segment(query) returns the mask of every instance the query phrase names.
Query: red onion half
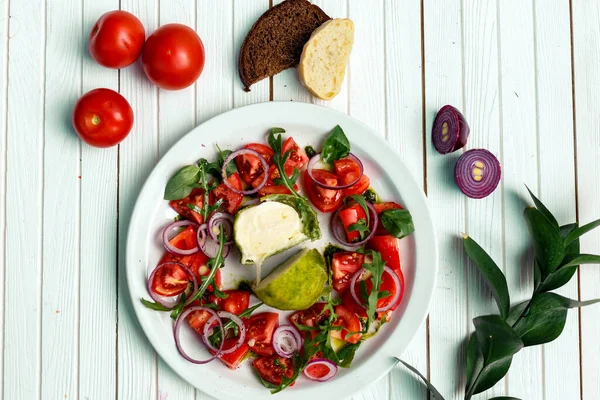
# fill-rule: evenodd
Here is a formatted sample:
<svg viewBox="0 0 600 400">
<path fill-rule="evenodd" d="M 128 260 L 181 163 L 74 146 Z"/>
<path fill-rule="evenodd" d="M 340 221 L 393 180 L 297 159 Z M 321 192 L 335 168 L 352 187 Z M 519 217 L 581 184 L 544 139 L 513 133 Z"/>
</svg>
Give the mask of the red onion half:
<svg viewBox="0 0 600 400">
<path fill-rule="evenodd" d="M 190 313 L 197 311 L 205 311 L 214 316 L 210 318 L 214 323 L 215 319 L 222 331 L 223 329 L 222 322 L 215 311 L 209 308 L 201 306 L 195 306 L 189 308 L 182 313 L 180 315 L 177 319 L 175 324 L 174 331 L 175 344 L 180 354 L 187 360 L 195 364 L 205 364 L 213 360 L 221 354 L 222 346 L 223 348 L 224 341 L 222 340 L 219 349 L 214 349 L 215 353 L 213 356 L 205 360 L 198 360 L 191 357 L 184 351 L 181 345 L 179 334 L 180 336 L 181 326 L 183 322 Z"/>
<path fill-rule="evenodd" d="M 246 335 L 246 329 L 242 320 L 236 315 L 232 313 L 224 311 L 219 311 L 212 317 L 205 322 L 202 339 L 209 349 L 221 355 L 228 354 L 236 351 L 244 343 Z M 236 345 L 231 348 L 226 350 L 222 350 L 223 344 L 225 340 L 225 333 L 223 329 L 222 321 L 223 317 L 229 319 L 237 325 L 239 329 L 239 337 Z M 221 344 L 219 349 L 216 348 L 210 343 L 209 338 L 212 334 L 214 330 L 212 325 L 216 320 L 218 322 L 222 333 L 221 336 Z"/>
<path fill-rule="evenodd" d="M 336 375 L 338 368 L 336 364 L 329 360 L 324 358 L 319 358 L 309 361 L 306 365 L 304 372 L 305 376 L 312 380 L 320 382 L 324 382 L 332 378 Z M 313 374 L 311 367 L 315 367 L 317 366 L 321 366 L 329 368 L 329 372 L 322 376 L 317 376 Z"/>
<path fill-rule="evenodd" d="M 395 293 L 392 299 L 386 306 L 382 307 L 376 309 L 376 312 L 384 312 L 392 308 L 398 301 L 401 295 L 403 289 L 401 286 L 400 280 L 397 274 L 388 266 L 384 266 L 384 273 L 388 273 L 391 277 L 394 282 L 396 289 Z M 366 309 L 367 308 L 364 304 L 359 298 L 356 292 L 356 284 L 358 280 L 367 271 L 362 268 L 353 275 L 351 282 L 349 290 L 353 298 L 357 304 Z"/>
<path fill-rule="evenodd" d="M 170 265 L 174 265 L 185 270 L 188 275 L 193 283 L 193 293 L 198 289 L 198 283 L 196 277 L 188 267 L 180 263 L 176 262 L 166 262 L 158 265 L 152 272 L 147 281 L 147 289 L 149 293 L 151 298 L 156 302 L 168 308 L 170 308 L 177 304 L 179 299 L 178 296 L 185 291 L 185 287 L 183 290 L 168 297 L 172 297 L 175 299 L 171 302 L 167 302 L 163 299 L 168 296 L 163 296 L 155 292 L 152 286 L 156 273 L 162 268 L 166 267 Z"/>
<path fill-rule="evenodd" d="M 497 158 L 490 152 L 484 149 L 473 149 L 464 153 L 458 160 L 455 167 L 455 179 L 456 183 L 462 192 L 469 197 L 475 199 L 480 199 L 486 197 L 496 189 L 501 179 L 501 167 Z"/>
<path fill-rule="evenodd" d="M 348 184 L 335 186 L 331 186 L 318 181 L 314 177 L 312 172 L 315 166 L 321 159 L 321 154 L 319 153 L 311 158 L 307 166 L 307 172 L 309 176 L 315 184 L 323 188 L 333 190 L 339 190 L 348 188 L 357 183 L 362 177 L 364 172 L 364 168 L 362 162 L 356 156 L 351 153 L 349 153 L 347 157 L 354 161 L 358 166 L 360 170 L 360 173 L 356 180 Z"/>
<path fill-rule="evenodd" d="M 191 249 L 186 250 L 178 248 L 169 243 L 169 234 L 172 229 L 183 226 L 190 226 L 197 227 L 198 224 L 186 220 L 182 220 L 173 223 L 169 225 L 163 230 L 162 237 L 163 245 L 167 251 L 171 253 L 184 256 L 193 254 L 199 251 L 198 247 Z"/>
<path fill-rule="evenodd" d="M 442 154 L 447 154 L 455 151 L 465 146 L 470 132 L 470 129 L 463 115 L 457 109 L 450 105 L 446 105 L 439 110 L 433 123 L 432 132 L 432 142 L 436 150 Z"/>
<path fill-rule="evenodd" d="M 358 242 L 349 242 L 344 238 L 345 234 L 339 215 L 341 208 L 336 210 L 331 220 L 331 225 L 332 233 L 336 240 L 343 245 L 349 247 L 359 247 L 363 245 L 372 238 L 375 234 L 379 219 L 377 212 L 374 207 L 370 202 L 366 202 L 370 215 L 370 224 L 369 228 L 370 232 L 368 236 L 364 239 Z"/>
<path fill-rule="evenodd" d="M 224 161 L 222 169 L 222 173 L 223 181 L 228 188 L 233 192 L 237 194 L 246 195 L 250 195 L 256 193 L 265 186 L 268 180 L 268 174 L 267 172 L 269 168 L 268 162 L 266 160 L 260 153 L 254 150 L 248 148 L 244 148 L 237 151 L 231 153 Z M 228 181 L 226 169 L 228 164 L 233 161 L 236 157 L 244 154 L 248 154 L 257 157 L 260 161 L 263 167 L 264 174 L 263 175 L 263 181 L 256 187 L 250 190 L 239 190 L 232 187 Z"/>
<path fill-rule="evenodd" d="M 297 329 L 290 325 L 281 325 L 274 331 L 273 338 L 273 346 L 277 354 L 282 357 L 289 358 L 291 357 L 302 348 L 302 339 Z"/>
</svg>

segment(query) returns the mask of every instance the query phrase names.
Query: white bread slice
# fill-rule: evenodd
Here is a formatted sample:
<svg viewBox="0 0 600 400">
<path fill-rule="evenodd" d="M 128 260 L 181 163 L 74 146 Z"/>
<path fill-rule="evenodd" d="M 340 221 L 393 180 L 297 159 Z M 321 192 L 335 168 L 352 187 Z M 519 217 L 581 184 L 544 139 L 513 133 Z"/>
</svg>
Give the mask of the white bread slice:
<svg viewBox="0 0 600 400">
<path fill-rule="evenodd" d="M 313 32 L 309 40 L 304 46 L 299 65 L 299 77 L 302 84 L 314 95 L 324 100 L 331 100 L 340 92 L 344 79 L 346 68 L 354 40 L 354 23 L 349 19 L 334 19 L 325 22 Z"/>
</svg>

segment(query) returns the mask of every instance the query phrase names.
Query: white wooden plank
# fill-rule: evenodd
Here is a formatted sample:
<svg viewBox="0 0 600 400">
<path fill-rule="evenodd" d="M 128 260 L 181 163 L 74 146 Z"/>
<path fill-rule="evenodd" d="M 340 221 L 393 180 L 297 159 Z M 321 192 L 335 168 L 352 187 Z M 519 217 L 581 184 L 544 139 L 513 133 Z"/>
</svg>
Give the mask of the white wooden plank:
<svg viewBox="0 0 600 400">
<path fill-rule="evenodd" d="M 597 200 L 600 196 L 600 138 L 595 131 L 600 122 L 600 117 L 597 112 L 599 101 L 598 87 L 600 83 L 600 74 L 597 67 L 600 59 L 600 3 L 588 1 L 589 2 L 573 2 L 573 34 L 575 101 L 576 115 L 577 141 L 578 206 L 580 226 L 600 217 L 600 204 Z M 581 309 L 581 355 L 582 389 L 581 398 L 586 399 L 600 398 L 600 335 L 600 307 L 592 306 Z M 600 297 L 600 289 L 598 285 L 600 278 L 600 271 L 596 265 L 583 265 L 580 270 L 580 298 L 585 300 Z M 600 230 L 597 229 L 585 235 L 581 240 L 581 249 L 582 253 L 600 254 Z"/>
<path fill-rule="evenodd" d="M 542 3 L 538 2 L 534 3 L 538 113 L 538 134 L 540 182 L 539 195 L 561 224 L 574 222 L 576 218 L 575 211 L 575 187 L 573 121 L 572 88 L 570 40 L 570 13 L 568 1 L 555 0 Z M 545 346 L 543 351 L 545 376 L 544 385 L 546 400 L 580 398 L 580 369 L 578 318 L 578 313 L 574 311 L 569 313 L 567 324 L 559 339 Z M 577 298 L 577 283 L 574 278 L 570 283 L 557 292 L 571 298 Z"/>
<path fill-rule="evenodd" d="M 10 40 L 8 66 L 7 125 L 6 229 L 5 282 L 4 359 L 3 393 L 5 399 L 35 399 L 39 397 L 41 388 L 40 382 L 41 312 L 42 218 L 43 202 L 43 173 L 44 83 L 45 5 L 33 7 L 22 1 L 12 1 L 10 5 L 11 25 L 20 27 Z"/>
<path fill-rule="evenodd" d="M 458 234 L 465 231 L 465 197 L 454 184 L 453 169 L 460 152 L 442 156 L 438 154 L 431 143 L 431 132 L 434 116 L 443 105 L 450 104 L 462 110 L 464 106 L 463 101 L 461 11 L 461 2 L 456 0 L 442 2 L 424 0 L 425 95 L 427 183 L 428 197 L 438 240 L 439 256 L 439 269 L 434 297 L 430 310 L 430 370 L 431 380 L 442 393 L 452 399 L 461 397 L 464 392 L 465 381 L 464 372 L 464 344 L 471 326 L 467 318 L 467 273 L 466 260 Z"/>
<path fill-rule="evenodd" d="M 71 114 L 73 106 L 79 96 L 81 87 L 82 10 L 80 0 L 71 0 L 67 3 L 46 2 L 46 47 L 44 165 L 43 241 L 42 292 L 41 399 L 73 398 L 78 396 L 79 342 L 79 260 L 80 176 L 80 141 L 72 130 L 68 120 L 63 116 Z"/>
<path fill-rule="evenodd" d="M 483 2 L 464 2 L 463 7 L 464 107 L 464 111 L 469 123 L 471 131 L 467 148 L 485 148 L 501 159 L 501 142 L 502 134 L 499 121 L 498 54 L 498 41 L 496 7 L 496 0 Z M 503 268 L 503 213 L 502 190 L 497 190 L 488 197 L 478 200 L 467 199 L 467 216 L 466 233 L 482 246 L 501 268 Z M 474 263 L 468 261 L 467 273 L 468 291 L 467 297 L 469 331 L 475 331 L 471 319 L 479 316 L 499 313 L 488 286 Z M 502 380 L 486 392 L 486 396 L 491 397 L 503 395 L 506 383 Z M 464 373 L 464 367 L 460 370 Z"/>
<path fill-rule="evenodd" d="M 531 202 L 525 183 L 534 193 L 538 193 L 538 154 L 537 150 L 535 64 L 533 16 L 533 1 L 511 0 L 498 2 L 498 22 L 500 49 L 501 96 L 500 101 L 501 111 L 502 157 L 500 161 L 502 166 L 504 207 L 504 242 L 505 248 L 503 264 L 513 304 L 529 299 L 533 290 L 533 256 L 530 246 L 531 240 L 522 213 L 525 207 Z M 541 347 L 529 347 L 514 357 L 507 379 L 508 394 L 525 399 L 538 399 L 542 397 L 540 390 L 543 384 Z"/>
<path fill-rule="evenodd" d="M 158 147 L 159 158 L 163 156 L 175 142 L 195 126 L 195 92 L 196 84 L 182 90 L 176 91 L 159 90 L 158 105 L 159 110 L 158 129 L 159 138 Z M 158 398 L 187 399 L 192 399 L 194 395 L 194 388 L 182 379 L 159 357 L 157 378 L 158 392 Z M 159 2 L 159 20 L 161 26 L 170 23 L 180 23 L 195 28 L 196 18 L 196 6 L 194 0 L 178 0 L 166 2 Z"/>
<path fill-rule="evenodd" d="M 233 87 L 233 91 L 234 107 L 260 102 L 268 101 L 270 97 L 270 84 L 269 79 L 265 79 L 253 85 L 248 93 L 243 90 L 243 86 L 237 74 L 237 62 L 239 54 L 239 50 L 247 34 L 254 23 L 269 7 L 269 0 L 257 0 L 250 2 L 246 0 L 233 0 L 233 30 L 234 48 L 233 47 L 235 65 L 228 68 L 235 68 L 235 75 Z"/>
<path fill-rule="evenodd" d="M 157 373 L 156 354 L 142 331 L 133 312 L 125 278 L 125 263 L 126 235 L 134 203 L 143 183 L 156 163 L 158 154 L 158 89 L 145 77 L 139 62 L 120 72 L 120 91 L 130 103 L 134 111 L 135 121 L 131 134 L 120 144 L 119 167 L 119 228 L 119 278 L 118 301 L 117 396 L 121 399 L 150 399 L 157 397 L 157 386 L 156 377 Z M 148 2 L 143 0 L 121 0 L 121 8 L 136 15 L 144 25 L 147 33 L 153 32 L 158 27 L 158 2 L 151 8 Z"/>
<path fill-rule="evenodd" d="M 385 35 L 384 2 L 379 0 L 368 2 L 348 2 L 348 17 L 354 22 L 356 35 L 354 46 L 349 63 L 349 114 L 366 124 L 382 136 L 386 135 L 385 64 Z M 357 393 L 352 399 L 378 399 L 390 397 L 390 379 L 388 375 L 373 384 L 361 393 Z"/>
<path fill-rule="evenodd" d="M 423 129 L 421 43 L 421 2 L 406 0 L 399 1 L 387 0 L 385 4 L 385 64 L 387 136 L 388 141 L 400 154 L 411 170 L 418 182 L 424 183 L 424 152 Z M 427 399 L 427 394 L 424 385 L 408 373 L 404 367 L 399 366 L 390 372 L 390 399 Z M 426 375 L 428 369 L 427 344 L 427 327 L 424 323 L 402 358 Z"/>
</svg>

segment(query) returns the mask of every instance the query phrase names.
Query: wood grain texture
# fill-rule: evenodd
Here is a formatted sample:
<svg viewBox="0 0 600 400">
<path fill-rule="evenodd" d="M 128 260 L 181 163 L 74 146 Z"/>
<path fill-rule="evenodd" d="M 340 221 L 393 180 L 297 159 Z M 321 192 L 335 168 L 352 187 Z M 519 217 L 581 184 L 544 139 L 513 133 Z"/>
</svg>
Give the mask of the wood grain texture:
<svg viewBox="0 0 600 400">
<path fill-rule="evenodd" d="M 502 152 L 501 162 L 503 178 L 502 192 L 504 204 L 504 250 L 503 263 L 513 305 L 529 299 L 533 290 L 533 254 L 530 248 L 531 241 L 522 212 L 532 202 L 525 186 L 526 184 L 534 193 L 538 192 L 538 168 L 534 36 L 533 1 L 511 0 L 498 2 L 498 18 L 500 66 L 500 95 L 499 99 L 501 118 Z M 544 398 L 540 389 L 543 385 L 542 355 L 540 347 L 529 347 L 514 357 L 507 379 L 507 393 L 518 398 L 535 400 Z"/>
<path fill-rule="evenodd" d="M 576 220 L 575 205 L 575 187 L 573 119 L 569 5 L 567 1 L 555 0 L 543 3 L 534 2 L 536 68 L 538 108 L 537 112 L 538 124 L 539 187 L 538 195 L 561 224 L 570 223 Z M 571 311 L 568 316 L 567 323 L 560 337 L 552 343 L 545 345 L 543 350 L 544 392 L 546 400 L 580 398 L 578 311 Z M 577 283 L 574 278 L 570 283 L 557 292 L 569 298 L 577 298 Z"/>
<path fill-rule="evenodd" d="M 81 244 L 80 276 L 79 393 L 80 399 L 93 399 L 100 395 L 110 399 L 116 395 L 117 362 L 116 358 L 117 334 L 117 232 L 118 148 L 98 149 L 82 143 L 81 156 L 81 224 L 80 228 Z M 100 67 L 89 55 L 87 48 L 87 37 L 97 19 L 104 13 L 119 7 L 119 0 L 83 1 L 83 29 L 81 34 L 83 41 L 78 51 L 82 58 L 82 94 L 99 87 L 104 87 L 119 91 L 119 71 Z"/>
<path fill-rule="evenodd" d="M 49 1 L 46 5 L 46 40 L 44 158 L 43 248 L 42 291 L 41 399 L 54 399 L 62 397 L 73 398 L 78 397 L 79 345 L 79 327 L 80 223 L 80 140 L 73 132 L 69 115 L 81 91 L 82 5 L 79 0 L 70 0 L 61 4 Z"/>
<path fill-rule="evenodd" d="M 598 113 L 600 78 L 597 61 L 600 57 L 600 5 L 596 2 L 584 2 L 578 1 L 572 3 L 573 21 L 574 81 L 577 137 L 577 141 L 578 217 L 581 225 L 600 218 L 600 183 L 598 179 L 600 172 L 600 136 L 595 132 L 600 123 L 600 117 Z M 600 398 L 600 329 L 600 308 L 593 306 L 581 309 L 581 343 L 582 399 Z M 600 298 L 600 271 L 596 265 L 585 265 L 580 267 L 580 294 L 582 300 Z M 582 253 L 600 254 L 600 231 L 598 228 L 581 238 L 581 249 Z"/>
<path fill-rule="evenodd" d="M 119 171 L 119 238 L 118 259 L 119 277 L 118 300 L 117 395 L 119 399 L 154 399 L 157 395 L 157 356 L 140 327 L 132 309 L 129 293 L 126 282 L 125 264 L 126 236 L 133 206 L 143 183 L 154 166 L 158 157 L 158 88 L 147 80 L 139 62 L 121 71 L 120 82 L 120 91 L 131 104 L 136 120 L 129 137 L 120 144 Z M 147 32 L 151 32 L 158 27 L 158 8 L 149 7 L 146 0 L 121 0 L 121 8 L 136 15 L 143 24 Z"/>
<path fill-rule="evenodd" d="M 500 129 L 499 112 L 498 55 L 497 9 L 495 0 L 484 2 L 464 2 L 462 12 L 463 36 L 464 112 L 472 129 L 466 149 L 485 148 L 500 159 L 502 155 L 502 133 Z M 477 200 L 466 199 L 466 233 L 479 243 L 496 262 L 499 267 L 503 269 L 503 199 L 501 190 L 497 190 L 486 198 Z M 466 276 L 468 284 L 467 299 L 467 320 L 469 332 L 475 331 L 471 319 L 480 316 L 500 313 L 491 295 L 490 289 L 474 263 L 468 260 Z M 505 383 L 504 378 L 485 393 L 488 398 L 505 394 Z M 464 364 L 460 371 L 465 371 Z"/>
<path fill-rule="evenodd" d="M 385 31 L 385 55 L 386 129 L 386 137 L 391 146 L 398 151 L 417 181 L 424 184 L 424 155 L 422 93 L 421 14 L 420 2 L 408 0 L 397 1 L 387 0 L 384 5 Z M 408 372 L 404 367 L 398 366 L 391 371 L 389 377 L 391 399 L 427 399 L 427 394 L 423 384 Z M 427 341 L 427 326 L 423 324 L 410 346 L 401 358 L 424 373 L 428 372 Z"/>
<path fill-rule="evenodd" d="M 41 386 L 41 328 L 42 242 L 44 114 L 45 46 L 45 5 L 41 1 L 33 7 L 25 2 L 11 1 L 10 6 L 10 22 L 12 35 L 12 26 L 19 26 L 18 30 L 10 40 L 8 48 L 7 125 L 6 154 L 6 209 L 4 321 L 3 392 L 5 399 L 39 399 Z"/>
<path fill-rule="evenodd" d="M 439 268 L 436 286 L 430 312 L 430 379 L 447 399 L 459 399 L 464 393 L 465 380 L 464 373 L 464 344 L 471 327 L 467 317 L 467 266 L 459 233 L 466 229 L 465 213 L 466 203 L 464 196 L 454 184 L 453 169 L 460 152 L 442 156 L 432 147 L 430 134 L 435 113 L 446 103 L 464 110 L 463 77 L 462 63 L 463 57 L 462 45 L 463 41 L 462 28 L 461 2 L 456 0 L 442 2 L 424 0 L 425 97 L 427 182 L 429 203 L 438 240 L 439 256 Z"/>
</svg>

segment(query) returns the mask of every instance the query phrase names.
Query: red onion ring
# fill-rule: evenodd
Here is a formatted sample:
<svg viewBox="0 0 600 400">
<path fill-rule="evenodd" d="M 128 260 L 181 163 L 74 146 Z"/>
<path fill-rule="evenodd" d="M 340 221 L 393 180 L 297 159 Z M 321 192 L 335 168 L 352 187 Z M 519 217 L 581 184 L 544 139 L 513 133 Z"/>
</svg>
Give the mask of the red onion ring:
<svg viewBox="0 0 600 400">
<path fill-rule="evenodd" d="M 246 332 L 245 324 L 243 322 L 238 316 L 232 313 L 224 311 L 219 311 L 212 317 L 205 322 L 203 333 L 203 340 L 209 349 L 216 352 L 220 352 L 221 355 L 228 354 L 234 352 L 245 342 Z M 231 348 L 226 350 L 222 350 L 225 336 L 225 332 L 223 332 L 222 319 L 225 318 L 229 319 L 239 326 L 239 337 L 236 345 Z M 213 330 L 212 325 L 215 320 L 218 320 L 222 334 L 221 346 L 220 349 L 216 349 L 208 340 Z"/>
<path fill-rule="evenodd" d="M 281 325 L 274 331 L 272 343 L 276 353 L 282 357 L 289 358 L 291 357 L 302 348 L 302 338 L 296 328 L 290 325 Z"/>
<path fill-rule="evenodd" d="M 199 251 L 198 246 L 192 249 L 186 250 L 180 249 L 176 247 L 169 243 L 169 239 L 168 234 L 171 230 L 177 227 L 184 226 L 190 226 L 197 227 L 198 224 L 186 220 L 182 220 L 173 223 L 169 225 L 163 230 L 162 237 L 163 245 L 168 252 L 179 255 L 190 255 Z"/>
<path fill-rule="evenodd" d="M 392 278 L 395 284 L 397 289 L 391 301 L 385 307 L 376 308 L 376 312 L 384 312 L 392 308 L 398 301 L 402 292 L 403 288 L 401 285 L 400 280 L 397 274 L 388 266 L 384 266 L 384 272 L 387 272 Z M 350 285 L 350 292 L 352 296 L 356 303 L 365 309 L 368 308 L 359 299 L 355 289 L 357 281 L 366 271 L 363 267 L 353 275 Z"/>
<path fill-rule="evenodd" d="M 320 382 L 324 382 L 332 378 L 336 375 L 338 368 L 336 364 L 329 360 L 324 358 L 319 358 L 309 361 L 306 365 L 304 372 L 305 376 L 312 380 Z M 329 368 L 329 372 L 325 376 L 321 377 L 317 377 L 312 375 L 308 372 L 308 368 L 313 365 L 324 365 Z"/>
<path fill-rule="evenodd" d="M 215 354 L 210 358 L 206 360 L 198 360 L 191 357 L 184 351 L 181 345 L 179 336 L 181 328 L 182 323 L 190 313 L 197 311 L 204 311 L 208 312 L 213 315 L 212 319 L 216 318 L 220 328 L 222 331 L 223 327 L 221 320 L 217 316 L 216 312 L 209 308 L 201 306 L 195 306 L 187 309 L 177 318 L 174 329 L 174 333 L 175 343 L 178 350 L 181 355 L 187 360 L 195 364 L 205 364 L 213 360 L 220 355 L 224 342 L 222 340 L 219 349 L 215 349 Z"/>
<path fill-rule="evenodd" d="M 217 255 L 219 248 L 219 243 L 211 238 L 209 240 L 207 233 L 207 225 L 206 223 L 199 226 L 197 234 L 197 241 L 201 251 L 209 258 L 213 258 Z M 223 249 L 223 258 L 226 258 L 228 256 L 230 249 L 230 245 L 225 245 Z"/>
<path fill-rule="evenodd" d="M 194 285 L 193 292 L 197 291 L 198 285 L 197 280 L 195 276 L 190 269 L 186 266 L 180 263 L 176 262 L 166 262 L 158 265 L 152 272 L 147 281 L 147 289 L 149 293 L 151 298 L 156 302 L 168 308 L 170 308 L 177 304 L 177 299 L 172 303 L 165 302 L 162 298 L 167 296 L 160 295 L 154 291 L 152 287 L 152 283 L 157 272 L 161 268 L 165 266 L 170 264 L 174 264 L 180 267 L 186 271 L 186 273 L 193 279 L 191 279 Z M 168 297 L 173 297 L 178 296 L 185 291 L 185 289 L 181 292 Z"/>
<path fill-rule="evenodd" d="M 312 171 L 316 163 L 321 160 L 321 154 L 319 153 L 311 158 L 307 166 L 307 170 L 308 174 L 315 184 L 321 187 L 326 189 L 337 190 L 348 188 L 355 184 L 359 181 L 362 176 L 364 172 L 363 164 L 356 156 L 351 153 L 348 154 L 347 158 L 349 158 L 356 162 L 360 170 L 360 173 L 356 180 L 350 183 L 345 185 L 331 186 L 320 182 L 313 177 Z"/>
<path fill-rule="evenodd" d="M 233 152 L 225 159 L 222 169 L 222 173 L 223 181 L 228 188 L 233 192 L 237 194 L 246 195 L 250 195 L 256 193 L 265 186 L 268 180 L 268 174 L 267 172 L 269 168 L 268 162 L 266 160 L 261 154 L 254 150 L 248 148 L 244 148 L 237 151 Z M 237 157 L 238 156 L 248 154 L 258 157 L 263 167 L 264 174 L 263 180 L 258 186 L 251 190 L 239 190 L 232 187 L 228 181 L 227 176 L 226 169 L 227 165 Z"/>
<path fill-rule="evenodd" d="M 343 227 L 341 225 L 341 221 L 339 218 L 339 214 L 341 209 L 336 210 L 332 217 L 331 222 L 332 233 L 335 239 L 340 243 L 345 246 L 350 247 L 359 247 L 363 245 L 372 238 L 375 234 L 376 229 L 379 219 L 377 212 L 374 207 L 370 202 L 366 202 L 367 207 L 369 208 L 370 216 L 370 232 L 368 236 L 364 239 L 358 242 L 349 242 L 343 238 L 341 231 Z"/>
<path fill-rule="evenodd" d="M 233 216 L 227 213 L 221 212 L 216 212 L 209 218 L 208 223 L 208 227 L 207 229 L 210 236 L 214 241 L 218 242 L 219 226 L 223 225 L 223 229 L 226 239 L 225 245 L 229 245 L 233 244 Z"/>
<path fill-rule="evenodd" d="M 479 199 L 489 196 L 497 187 L 501 178 L 501 166 L 498 160 L 492 153 L 485 149 L 471 149 L 460 156 L 455 167 L 455 181 L 461 191 L 467 196 L 474 199 Z"/>
</svg>

